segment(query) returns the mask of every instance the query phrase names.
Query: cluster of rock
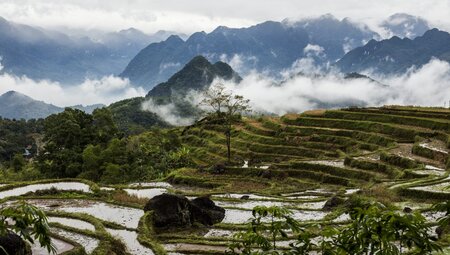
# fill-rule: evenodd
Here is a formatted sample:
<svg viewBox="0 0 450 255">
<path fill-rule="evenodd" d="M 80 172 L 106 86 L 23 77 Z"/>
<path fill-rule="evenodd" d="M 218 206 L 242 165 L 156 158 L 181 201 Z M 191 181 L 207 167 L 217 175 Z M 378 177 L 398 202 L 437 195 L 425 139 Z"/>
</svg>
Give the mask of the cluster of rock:
<svg viewBox="0 0 450 255">
<path fill-rule="evenodd" d="M 19 236 L 16 234 L 12 232 L 8 232 L 5 236 L 0 236 L 0 255 L 26 255 L 31 254 L 31 252 L 27 247 L 24 240 Z"/>
<path fill-rule="evenodd" d="M 153 225 L 158 228 L 183 227 L 189 227 L 197 223 L 209 226 L 221 222 L 225 216 L 225 209 L 215 205 L 215 204 L 208 196 L 200 197 L 190 200 L 185 197 L 186 196 L 165 193 L 154 197 L 144 206 L 144 211 L 153 211 Z"/>
</svg>

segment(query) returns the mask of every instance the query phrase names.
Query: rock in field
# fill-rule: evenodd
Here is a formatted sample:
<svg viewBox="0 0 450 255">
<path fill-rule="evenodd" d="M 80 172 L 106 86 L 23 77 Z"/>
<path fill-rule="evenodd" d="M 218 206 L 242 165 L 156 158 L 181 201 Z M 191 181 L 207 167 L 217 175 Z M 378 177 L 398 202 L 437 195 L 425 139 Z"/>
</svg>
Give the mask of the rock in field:
<svg viewBox="0 0 450 255">
<path fill-rule="evenodd" d="M 26 255 L 31 254 L 24 241 L 21 237 L 14 233 L 10 232 L 4 236 L 0 236 L 0 247 L 4 248 L 0 250 L 0 255 Z M 7 253 L 4 252 L 6 251 Z"/>
<path fill-rule="evenodd" d="M 208 197 L 199 197 L 191 200 L 191 211 L 192 221 L 200 223 L 204 225 L 208 225 L 209 226 L 214 224 L 219 223 L 224 219 L 225 215 L 225 209 L 215 205 L 215 203 Z"/>
<path fill-rule="evenodd" d="M 180 195 L 168 194 L 167 193 L 160 195 L 156 196 L 150 200 L 144 207 L 144 211 L 154 211 L 153 222 L 155 227 L 183 227 L 191 225 L 190 201 L 185 197 Z"/>
<path fill-rule="evenodd" d="M 200 197 L 190 201 L 185 196 L 165 193 L 150 199 L 144 208 L 144 211 L 153 211 L 153 225 L 158 228 L 183 227 L 189 227 L 196 223 L 198 223 L 209 226 L 221 222 L 225 216 L 225 210 L 217 205 L 208 197 Z"/>
</svg>

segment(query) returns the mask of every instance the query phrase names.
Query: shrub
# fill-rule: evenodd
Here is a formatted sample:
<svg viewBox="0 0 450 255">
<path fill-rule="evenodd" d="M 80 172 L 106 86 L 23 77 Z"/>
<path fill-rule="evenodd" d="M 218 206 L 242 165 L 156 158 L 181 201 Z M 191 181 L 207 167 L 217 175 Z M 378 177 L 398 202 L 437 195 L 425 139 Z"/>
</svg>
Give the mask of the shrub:
<svg viewBox="0 0 450 255">
<path fill-rule="evenodd" d="M 416 168 L 420 166 L 420 164 L 414 160 L 406 158 L 396 155 L 384 153 L 381 153 L 380 156 L 380 160 L 388 163 L 389 164 L 408 169 L 412 169 Z"/>
</svg>

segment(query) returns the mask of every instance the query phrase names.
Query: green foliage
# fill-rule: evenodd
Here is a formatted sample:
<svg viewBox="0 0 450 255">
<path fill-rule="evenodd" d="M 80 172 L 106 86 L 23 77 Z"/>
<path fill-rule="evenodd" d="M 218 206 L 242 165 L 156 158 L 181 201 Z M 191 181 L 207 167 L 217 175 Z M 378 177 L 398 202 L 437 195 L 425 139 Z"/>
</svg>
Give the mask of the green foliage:
<svg viewBox="0 0 450 255">
<path fill-rule="evenodd" d="M 426 223 L 425 219 L 418 211 L 411 214 L 403 214 L 389 210 L 381 204 L 373 204 L 365 207 L 352 208 L 349 212 L 352 222 L 350 226 L 346 227 L 340 231 L 333 242 L 338 251 L 345 254 L 403 254 L 405 248 L 411 249 L 415 247 L 414 254 L 431 254 L 432 251 L 437 251 L 441 250 L 440 246 L 432 239 L 429 233 L 430 228 Z"/>
<path fill-rule="evenodd" d="M 443 119 L 433 119 L 417 117 L 405 116 L 384 114 L 380 114 L 370 113 L 366 112 L 364 113 L 345 111 L 335 111 L 329 110 L 325 112 L 324 116 L 329 118 L 344 119 L 379 122 L 390 123 L 394 123 L 403 125 L 407 125 L 416 126 L 433 129 L 446 131 L 450 131 L 450 121 Z"/>
<path fill-rule="evenodd" d="M 22 202 L 17 205 L 4 207 L 0 209 L 0 236 L 4 236 L 11 231 L 16 233 L 24 239 L 32 243 L 38 241 L 41 246 L 46 248 L 50 252 L 54 253 L 57 251 L 51 243 L 50 232 L 46 216 L 44 212 L 35 207 L 24 202 Z"/>
<path fill-rule="evenodd" d="M 369 161 L 347 157 L 346 157 L 344 161 L 344 164 L 353 168 L 357 168 L 375 172 L 387 174 L 391 176 L 391 177 L 395 177 L 397 173 L 393 168 L 385 164 L 377 162 Z"/>
<path fill-rule="evenodd" d="M 230 244 L 228 253 L 231 254 L 285 254 L 278 250 L 277 243 L 279 239 L 288 238 L 288 234 L 287 230 L 291 230 L 295 235 L 302 231 L 299 223 L 291 217 L 292 212 L 284 208 L 274 206 L 270 207 L 258 206 L 252 210 L 253 219 L 249 222 L 247 231 L 238 233 L 234 235 L 235 241 Z M 305 252 L 309 251 L 312 246 L 310 240 L 305 238 L 304 243 L 297 243 L 296 247 L 298 251 L 304 250 Z M 308 254 L 306 253 L 297 253 L 300 254 Z"/>
<path fill-rule="evenodd" d="M 15 154 L 20 154 L 24 153 L 24 149 L 30 145 L 32 146 L 30 153 L 34 155 L 36 152 L 36 143 L 34 137 L 34 135 L 41 132 L 43 128 L 43 120 L 34 120 L 34 119 L 26 121 L 24 120 L 16 120 L 2 119 L 0 116 L 0 162 L 8 161 L 12 159 Z"/>
<path fill-rule="evenodd" d="M 231 160 L 231 139 L 233 128 L 233 124 L 240 122 L 240 114 L 250 112 L 249 100 L 239 95 L 234 95 L 230 92 L 225 90 L 225 88 L 222 84 L 218 84 L 210 87 L 204 94 L 204 98 L 200 104 L 210 108 L 210 111 L 208 115 L 204 120 L 208 122 L 221 125 L 223 127 L 226 140 L 227 152 L 227 156 L 229 163 Z"/>
<path fill-rule="evenodd" d="M 421 135 L 422 133 L 413 129 L 409 129 L 396 126 L 392 124 L 386 123 L 379 123 L 367 121 L 360 121 L 340 119 L 335 119 L 312 117 L 301 117 L 294 119 L 282 118 L 283 122 L 287 124 L 293 125 L 306 126 L 315 126 L 331 128 L 335 128 L 353 130 L 361 131 L 366 132 L 372 132 L 384 134 L 394 137 L 403 141 L 414 141 L 414 137 L 417 135 Z"/>
<path fill-rule="evenodd" d="M 412 169 L 416 168 L 420 166 L 420 164 L 414 160 L 396 155 L 392 154 L 382 153 L 380 155 L 380 160 L 392 165 L 408 169 Z"/>
<path fill-rule="evenodd" d="M 322 254 L 333 255 L 349 254 L 362 255 L 374 254 L 393 255 L 409 253 L 410 254 L 430 254 L 435 251 L 441 251 L 441 246 L 430 237 L 430 228 L 425 219 L 420 213 L 404 214 L 390 210 L 380 204 L 356 200 L 352 203 L 349 203 L 347 212 L 352 220 L 351 224 L 338 228 L 318 226 L 321 231 L 317 234 L 301 228 L 299 222 L 290 217 L 290 212 L 286 209 L 275 207 L 255 207 L 253 211 L 253 218 L 248 225 L 248 229 L 244 232 L 240 232 L 235 235 L 233 243 L 229 245 L 228 254 L 310 254 L 314 249 Z M 287 250 L 278 247 L 276 241 L 287 239 L 291 241 Z M 310 239 L 318 235 L 318 243 L 313 245 Z M 289 231 L 291 236 L 287 236 Z"/>
<path fill-rule="evenodd" d="M 154 113 L 149 111 L 144 111 L 142 108 L 142 104 L 146 98 L 138 97 L 136 98 L 127 99 L 111 104 L 108 108 L 112 115 L 112 117 L 117 126 L 119 130 L 129 135 L 142 133 L 151 128 L 156 126 L 159 127 L 168 127 L 169 125 L 165 122 L 158 116 Z"/>
<path fill-rule="evenodd" d="M 191 151 L 186 147 L 182 146 L 178 136 L 174 131 L 163 131 L 155 129 L 156 130 L 127 138 L 112 138 L 107 145 L 88 145 L 82 153 L 83 171 L 78 177 L 96 181 L 101 181 L 105 183 L 120 183 L 139 180 L 142 181 L 162 177 L 174 169 L 193 165 L 191 158 Z"/>
<path fill-rule="evenodd" d="M 412 148 L 412 153 L 417 155 L 435 160 L 443 162 L 446 162 L 448 155 L 447 153 L 442 152 L 434 150 L 421 146 L 417 143 L 415 143 Z"/>
<path fill-rule="evenodd" d="M 15 154 L 11 162 L 11 167 L 12 167 L 14 171 L 18 172 L 18 171 L 22 170 L 22 169 L 26 164 L 26 162 L 22 154 L 16 153 L 18 154 Z"/>
</svg>

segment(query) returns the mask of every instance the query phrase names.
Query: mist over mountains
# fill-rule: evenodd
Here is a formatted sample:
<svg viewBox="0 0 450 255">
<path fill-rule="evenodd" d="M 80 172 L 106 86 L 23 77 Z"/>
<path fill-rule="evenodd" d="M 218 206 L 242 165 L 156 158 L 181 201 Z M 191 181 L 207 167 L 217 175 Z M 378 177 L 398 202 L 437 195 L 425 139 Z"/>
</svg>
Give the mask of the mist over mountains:
<svg viewBox="0 0 450 255">
<path fill-rule="evenodd" d="M 153 42 L 165 40 L 172 32 L 160 31 L 153 35 L 147 35 L 135 29 L 122 30 L 117 32 L 103 33 L 87 36 L 70 36 L 61 32 L 10 22 L 0 17 L 0 55 L 3 68 L 2 72 L 30 78 L 36 80 L 49 80 L 66 85 L 71 85 L 83 82 L 86 78 L 93 79 L 120 73 L 140 49 Z"/>
<path fill-rule="evenodd" d="M 91 105 L 99 103 L 107 105 L 113 103 L 117 114 L 126 122 L 149 118 L 154 123 L 187 124 L 197 112 L 189 97 L 197 97 L 197 102 L 202 90 L 214 83 L 223 82 L 231 89 L 251 99 L 257 111 L 277 114 L 314 108 L 377 105 L 391 102 L 424 104 L 423 100 L 412 91 L 409 100 L 402 95 L 401 90 L 410 91 L 402 82 L 416 88 L 414 79 L 431 80 L 445 84 L 448 74 L 450 36 L 447 32 L 430 28 L 427 20 L 406 14 L 395 14 L 387 18 L 376 31 L 363 24 L 354 22 L 348 18 L 339 20 L 329 14 L 314 18 L 298 20 L 269 21 L 243 28 L 218 27 L 210 33 L 198 32 L 188 37 L 164 31 L 149 35 L 135 29 L 130 29 L 107 33 L 88 33 L 84 36 L 76 36 L 0 20 L 0 30 L 4 36 L 0 38 L 1 71 L 0 76 L 0 94 L 12 90 L 34 97 L 37 102 L 30 102 L 30 98 L 16 96 L 22 110 L 7 97 L 0 98 L 4 106 L 1 115 L 16 118 L 40 118 L 62 110 L 64 106 L 80 104 Z M 448 89 L 437 84 L 430 84 L 430 92 L 437 87 L 441 88 L 440 96 L 427 95 L 429 104 L 440 105 L 447 100 Z M 349 95 L 340 94 L 335 91 L 344 92 Z M 146 115 L 149 110 L 154 115 Z"/>
</svg>

